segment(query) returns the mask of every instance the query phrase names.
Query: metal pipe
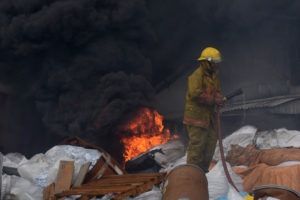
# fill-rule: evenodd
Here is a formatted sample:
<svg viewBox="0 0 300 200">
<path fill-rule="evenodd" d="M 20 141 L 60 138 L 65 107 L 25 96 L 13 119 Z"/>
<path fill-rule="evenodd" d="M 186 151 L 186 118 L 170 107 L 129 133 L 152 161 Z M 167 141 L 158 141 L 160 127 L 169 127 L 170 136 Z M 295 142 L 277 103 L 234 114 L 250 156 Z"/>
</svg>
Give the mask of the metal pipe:
<svg viewBox="0 0 300 200">
<path fill-rule="evenodd" d="M 189 164 L 181 165 L 175 168 L 166 176 L 163 187 L 163 200 L 209 200 L 208 189 L 208 183 L 205 174 L 202 169 L 195 165 Z"/>
</svg>

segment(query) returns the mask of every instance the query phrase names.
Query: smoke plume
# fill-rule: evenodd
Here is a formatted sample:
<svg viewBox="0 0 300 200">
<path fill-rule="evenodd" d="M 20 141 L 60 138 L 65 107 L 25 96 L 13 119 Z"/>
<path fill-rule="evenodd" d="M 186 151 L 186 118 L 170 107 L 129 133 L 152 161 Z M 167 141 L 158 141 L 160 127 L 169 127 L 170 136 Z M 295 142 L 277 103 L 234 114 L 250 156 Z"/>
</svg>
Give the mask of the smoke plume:
<svg viewBox="0 0 300 200">
<path fill-rule="evenodd" d="M 113 128 L 125 113 L 138 106 L 152 106 L 154 91 L 152 87 L 164 80 L 178 68 L 189 65 L 201 52 L 204 47 L 213 46 L 220 49 L 225 58 L 220 69 L 222 87 L 225 93 L 234 90 L 236 86 L 247 88 L 249 96 L 258 97 L 257 85 L 266 84 L 265 88 L 276 88 L 270 93 L 262 93 L 273 95 L 286 91 L 287 84 L 299 85 L 299 41 L 299 14 L 300 2 L 296 0 L 248 0 L 244 1 L 234 0 L 180 0 L 176 1 L 168 0 L 163 1 L 155 0 L 16 0 L 0 0 L 0 84 L 14 88 L 14 95 L 21 99 L 31 100 L 40 113 L 43 124 L 48 132 L 63 136 L 78 135 L 100 135 L 104 137 L 113 132 Z"/>
<path fill-rule="evenodd" d="M 27 1 L 13 0 L 5 0 L 0 2 L 0 8 L 1 72 L 1 81 L 15 86 L 18 94 L 24 97 L 33 99 L 36 103 L 36 107 L 42 113 L 42 120 L 48 131 L 62 136 L 94 134 L 108 134 L 124 113 L 139 105 L 150 106 L 154 93 L 151 85 L 146 79 L 151 80 L 151 62 L 147 56 L 146 51 L 154 37 L 147 20 L 145 1 L 135 0 L 131 1 L 105 0 L 101 1 L 97 0 L 31 0 Z"/>
</svg>

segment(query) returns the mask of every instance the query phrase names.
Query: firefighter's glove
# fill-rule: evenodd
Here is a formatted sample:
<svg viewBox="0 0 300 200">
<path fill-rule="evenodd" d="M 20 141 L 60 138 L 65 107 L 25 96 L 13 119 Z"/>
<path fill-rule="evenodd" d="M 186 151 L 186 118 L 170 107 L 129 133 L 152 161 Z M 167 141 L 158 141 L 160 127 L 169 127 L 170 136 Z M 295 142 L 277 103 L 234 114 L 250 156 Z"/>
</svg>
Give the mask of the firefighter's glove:
<svg viewBox="0 0 300 200">
<path fill-rule="evenodd" d="M 224 106 L 225 102 L 227 99 L 228 98 L 224 97 L 219 93 L 217 93 L 215 99 L 215 104 L 219 106 Z"/>
<path fill-rule="evenodd" d="M 202 94 L 200 98 L 200 101 L 198 102 L 208 105 L 213 105 L 214 99 L 213 95 L 212 95 L 209 93 L 206 92 Z"/>
<path fill-rule="evenodd" d="M 225 100 L 224 98 L 217 90 L 213 89 L 205 89 L 201 95 L 199 100 L 201 100 L 198 102 L 208 105 L 214 105 L 223 106 L 225 102 Z"/>
</svg>

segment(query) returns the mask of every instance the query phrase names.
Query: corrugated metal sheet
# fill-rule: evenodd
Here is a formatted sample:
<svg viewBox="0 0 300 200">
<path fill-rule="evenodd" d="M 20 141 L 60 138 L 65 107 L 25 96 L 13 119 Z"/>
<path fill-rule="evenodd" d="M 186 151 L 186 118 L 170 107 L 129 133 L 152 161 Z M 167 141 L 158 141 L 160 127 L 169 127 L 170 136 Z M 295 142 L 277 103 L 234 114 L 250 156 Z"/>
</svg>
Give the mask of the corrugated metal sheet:
<svg viewBox="0 0 300 200">
<path fill-rule="evenodd" d="M 245 110 L 263 108 L 271 108 L 272 112 L 276 113 L 285 114 L 300 114 L 300 95 L 290 95 L 288 96 L 280 96 L 269 98 L 255 100 L 251 100 L 243 102 L 239 102 L 225 105 L 226 106 L 221 109 L 222 113 L 230 112 L 240 110 Z"/>
<path fill-rule="evenodd" d="M 300 114 L 300 99 L 296 99 L 298 100 L 291 101 L 287 103 L 283 104 L 273 108 L 273 109 L 270 110 L 271 113 L 278 114 Z"/>
</svg>

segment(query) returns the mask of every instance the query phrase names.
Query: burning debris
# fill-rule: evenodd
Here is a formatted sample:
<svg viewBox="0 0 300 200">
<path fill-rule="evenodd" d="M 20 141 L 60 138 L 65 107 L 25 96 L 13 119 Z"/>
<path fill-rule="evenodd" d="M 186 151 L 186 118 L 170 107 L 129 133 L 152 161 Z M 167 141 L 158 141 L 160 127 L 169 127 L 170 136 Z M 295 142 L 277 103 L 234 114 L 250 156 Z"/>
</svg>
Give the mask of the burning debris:
<svg viewBox="0 0 300 200">
<path fill-rule="evenodd" d="M 176 140 L 171 140 L 164 144 L 156 146 L 143 153 L 142 153 L 137 156 L 126 162 L 125 167 L 126 171 L 130 173 L 156 172 L 160 172 L 174 167 L 174 162 L 183 157 L 185 153 L 184 149 L 185 149 L 183 144 L 180 140 L 174 139 Z"/>
<path fill-rule="evenodd" d="M 155 110 L 148 108 L 143 107 L 137 110 L 134 114 L 132 119 L 131 119 L 124 125 L 119 128 L 119 133 L 121 140 L 121 142 L 124 146 L 124 151 L 123 155 L 125 159 L 125 162 L 129 161 L 130 159 L 139 155 L 147 151 L 151 148 L 158 145 L 164 144 L 170 140 L 180 137 L 176 135 L 171 135 L 170 130 L 164 127 L 163 122 L 163 117 Z"/>
</svg>

